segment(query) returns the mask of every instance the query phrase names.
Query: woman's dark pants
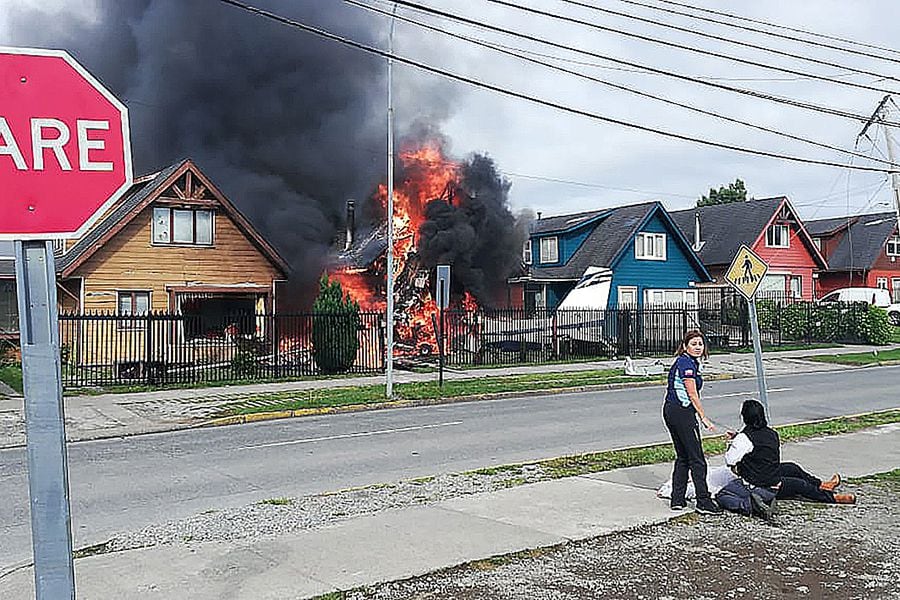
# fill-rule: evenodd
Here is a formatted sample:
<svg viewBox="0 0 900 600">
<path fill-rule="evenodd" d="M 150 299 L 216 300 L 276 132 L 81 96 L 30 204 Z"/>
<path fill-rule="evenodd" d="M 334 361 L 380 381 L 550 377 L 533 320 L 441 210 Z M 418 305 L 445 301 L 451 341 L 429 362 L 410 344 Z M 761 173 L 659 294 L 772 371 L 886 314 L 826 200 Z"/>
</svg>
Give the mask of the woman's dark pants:
<svg viewBox="0 0 900 600">
<path fill-rule="evenodd" d="M 684 502 L 689 471 L 694 484 L 697 500 L 708 499 L 710 495 L 707 485 L 707 464 L 703 453 L 699 429 L 694 408 L 690 406 L 686 408 L 666 401 L 663 408 L 663 417 L 672 439 L 676 454 L 672 479 L 671 504 L 676 505 Z"/>
</svg>

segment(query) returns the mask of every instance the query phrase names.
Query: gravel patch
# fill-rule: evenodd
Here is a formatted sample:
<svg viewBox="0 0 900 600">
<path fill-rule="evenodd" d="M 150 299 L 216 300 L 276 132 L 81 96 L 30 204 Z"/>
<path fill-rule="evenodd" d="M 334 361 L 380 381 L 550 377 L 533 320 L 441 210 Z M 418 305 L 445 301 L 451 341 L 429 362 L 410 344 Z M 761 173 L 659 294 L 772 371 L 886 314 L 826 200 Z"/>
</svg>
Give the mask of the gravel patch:
<svg viewBox="0 0 900 600">
<path fill-rule="evenodd" d="M 242 539 L 277 535 L 319 528 L 350 519 L 386 510 L 438 502 L 461 496 L 499 490 L 513 486 L 546 480 L 550 477 L 540 465 L 525 465 L 495 473 L 450 474 L 298 498 L 280 498 L 240 507 L 207 512 L 183 520 L 145 527 L 137 531 L 119 534 L 105 544 L 105 551 L 111 552 L 165 544 Z"/>
<path fill-rule="evenodd" d="M 893 481 L 844 486 L 861 495 L 857 506 L 820 505 L 795 501 L 779 503 L 778 513 L 773 523 L 731 514 L 720 517 L 689 515 L 662 525 L 651 526 L 571 544 L 473 563 L 416 578 L 348 592 L 347 600 L 391 600 L 413 598 L 421 600 L 480 600 L 525 598 L 558 599 L 620 598 L 625 599 L 778 599 L 783 598 L 900 599 L 900 483 Z"/>
</svg>

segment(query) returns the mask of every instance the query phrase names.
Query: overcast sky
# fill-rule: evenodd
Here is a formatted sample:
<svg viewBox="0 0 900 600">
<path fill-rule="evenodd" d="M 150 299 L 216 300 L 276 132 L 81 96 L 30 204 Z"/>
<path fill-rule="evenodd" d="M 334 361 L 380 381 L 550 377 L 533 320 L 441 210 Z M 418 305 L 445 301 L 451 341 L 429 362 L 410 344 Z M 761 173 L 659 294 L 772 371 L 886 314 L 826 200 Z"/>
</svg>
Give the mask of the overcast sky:
<svg viewBox="0 0 900 600">
<path fill-rule="evenodd" d="M 442 83 L 437 76 L 398 63 L 393 81 L 399 121 L 423 110 L 449 138 L 453 153 L 461 158 L 474 151 L 489 154 L 512 183 L 510 202 L 513 210 L 530 209 L 548 216 L 657 199 L 673 210 L 692 206 L 700 194 L 741 177 L 755 198 L 787 195 L 806 219 L 891 210 L 891 186 L 885 174 L 800 164 L 681 141 L 568 113 L 460 83 Z M 395 36 L 395 53 L 460 75 L 585 112 L 733 146 L 845 164 L 883 166 L 646 99 L 454 39 L 398 21 Z M 870 116 L 884 94 L 767 70 L 634 39 L 478 0 L 419 0 L 422 4 L 583 50 L 726 85 L 745 88 L 860 115 Z M 791 107 L 620 66 L 602 60 L 426 16 L 401 8 L 398 13 L 471 37 L 512 48 L 580 73 L 815 141 L 881 158 L 886 155 L 884 130 L 874 127 L 857 145 L 860 121 Z M 588 4 L 838 64 L 824 66 L 613 16 L 557 0 L 517 0 L 517 4 L 696 48 L 727 54 L 762 63 L 900 92 L 900 53 L 856 47 L 891 60 L 864 57 L 654 11 L 617 0 L 582 0 Z M 900 48 L 900 4 L 893 0 L 844 1 L 760 0 L 750 3 L 703 0 L 694 5 L 889 48 Z M 29 37 L 10 28 L 6 9 L 31 4 L 45 13 L 33 26 L 62 32 L 95 18 L 107 0 L 0 0 L 0 45 L 21 43 Z M 374 39 L 385 45 L 388 19 L 350 6 L 341 8 L 370 23 Z M 422 104 L 434 102 L 434 89 L 443 90 L 448 107 L 429 111 Z M 378 102 L 385 89 L 372 89 L 373 120 L 379 118 Z M 289 16 L 303 21 L 305 2 L 298 2 Z M 124 97 L 132 112 L 142 110 L 139 100 Z M 281 8 L 285 4 L 249 0 L 249 4 Z M 662 7 L 688 10 L 653 0 L 639 1 Z M 880 76 L 854 73 L 842 67 L 870 70 Z M 390 2 L 360 0 L 389 10 Z M 192 3 L 217 3 L 213 0 L 186 0 Z M 893 118 L 900 122 L 900 110 L 893 108 Z"/>
</svg>

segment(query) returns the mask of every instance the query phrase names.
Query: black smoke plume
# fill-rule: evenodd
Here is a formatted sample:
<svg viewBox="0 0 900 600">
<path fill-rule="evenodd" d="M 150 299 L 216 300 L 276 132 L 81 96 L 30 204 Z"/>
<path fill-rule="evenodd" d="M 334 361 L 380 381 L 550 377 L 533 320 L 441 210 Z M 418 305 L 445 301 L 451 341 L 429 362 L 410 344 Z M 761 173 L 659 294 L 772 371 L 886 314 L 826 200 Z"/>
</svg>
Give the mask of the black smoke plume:
<svg viewBox="0 0 900 600">
<path fill-rule="evenodd" d="M 509 181 L 499 175 L 492 159 L 482 154 L 474 154 L 462 164 L 459 189 L 455 190 L 452 203 L 439 200 L 431 201 L 426 208 L 426 220 L 419 228 L 418 249 L 423 266 L 433 268 L 439 264 L 451 264 L 452 292 L 459 293 L 466 290 L 472 293 L 481 306 L 497 306 L 505 304 L 506 279 L 515 273 L 521 263 L 521 250 L 525 237 L 524 228 L 518 225 L 508 206 Z"/>
<path fill-rule="evenodd" d="M 4 2 L 9 34 L 0 45 L 65 48 L 129 106 L 136 175 L 154 171 L 185 157 L 192 158 L 280 251 L 292 266 L 292 306 L 308 306 L 316 289 L 315 283 L 336 233 L 343 225 L 346 198 L 365 197 L 384 176 L 386 127 L 386 69 L 384 60 L 273 22 L 213 0 L 101 0 L 97 3 L 73 2 L 54 13 L 36 3 Z M 385 20 L 333 0 L 258 0 L 254 5 L 367 44 L 385 48 L 388 28 Z M 395 66 L 397 130 L 400 136 L 414 120 L 438 124 L 448 116 L 457 96 L 455 88 L 437 79 Z"/>
</svg>

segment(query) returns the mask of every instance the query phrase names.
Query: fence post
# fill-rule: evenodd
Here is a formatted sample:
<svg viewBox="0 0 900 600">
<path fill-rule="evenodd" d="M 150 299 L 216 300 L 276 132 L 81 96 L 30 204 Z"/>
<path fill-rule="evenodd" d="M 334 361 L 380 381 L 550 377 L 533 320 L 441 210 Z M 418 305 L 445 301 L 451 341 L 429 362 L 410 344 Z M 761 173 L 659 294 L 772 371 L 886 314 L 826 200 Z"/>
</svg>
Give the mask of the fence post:
<svg viewBox="0 0 900 600">
<path fill-rule="evenodd" d="M 152 358 L 152 326 L 151 322 L 152 316 L 152 311 L 148 311 L 144 317 L 145 321 L 145 351 L 144 370 L 145 380 L 148 385 L 152 385 L 153 381 L 152 368 L 151 364 Z"/>
</svg>

